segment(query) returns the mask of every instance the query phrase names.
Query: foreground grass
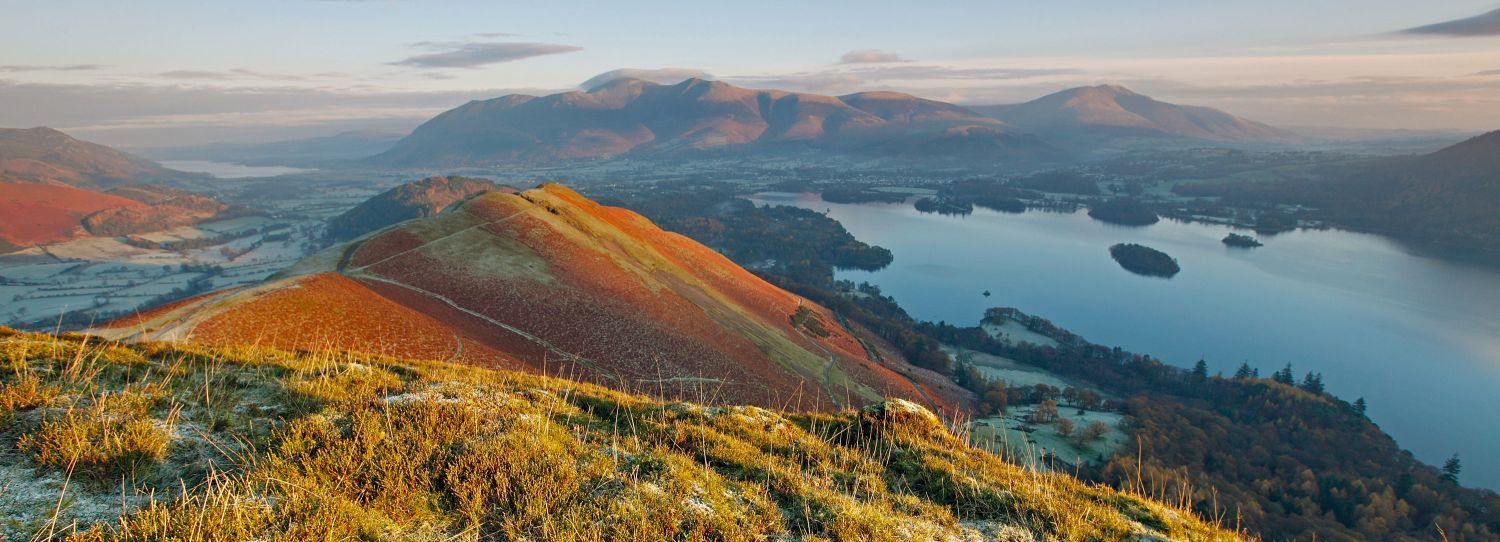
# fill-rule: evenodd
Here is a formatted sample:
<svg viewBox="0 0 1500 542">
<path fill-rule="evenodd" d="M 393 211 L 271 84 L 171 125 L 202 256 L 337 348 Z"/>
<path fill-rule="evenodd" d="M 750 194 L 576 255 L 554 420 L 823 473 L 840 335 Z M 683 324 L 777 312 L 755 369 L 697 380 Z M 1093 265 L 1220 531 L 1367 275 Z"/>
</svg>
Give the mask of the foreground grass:
<svg viewBox="0 0 1500 542">
<path fill-rule="evenodd" d="M 663 402 L 569 381 L 431 362 L 415 362 L 332 352 L 304 353 L 159 344 L 120 346 L 84 337 L 23 334 L 0 329 L 0 516 L 0 538 L 94 540 L 384 540 L 388 539 L 533 540 L 1238 540 L 1174 508 L 1060 475 L 1027 471 L 967 445 L 921 407 L 900 400 L 834 415 L 779 413 L 752 407 L 716 407 Z"/>
</svg>

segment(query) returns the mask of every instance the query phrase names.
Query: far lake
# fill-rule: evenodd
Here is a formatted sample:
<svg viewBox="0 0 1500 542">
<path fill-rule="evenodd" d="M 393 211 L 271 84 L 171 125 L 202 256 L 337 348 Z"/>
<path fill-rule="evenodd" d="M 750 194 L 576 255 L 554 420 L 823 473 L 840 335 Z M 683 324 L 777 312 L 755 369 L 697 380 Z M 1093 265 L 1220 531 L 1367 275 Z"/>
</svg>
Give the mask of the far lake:
<svg viewBox="0 0 1500 542">
<path fill-rule="evenodd" d="M 1231 227 L 1167 221 L 1141 228 L 1115 226 L 1090 219 L 1084 212 L 1005 214 L 977 208 L 970 216 L 920 214 L 909 204 L 835 204 L 822 201 L 816 194 L 762 193 L 751 199 L 760 204 L 792 205 L 827 212 L 861 240 L 890 249 L 896 258 L 891 266 L 878 272 L 840 271 L 837 278 L 876 284 L 918 319 L 974 326 L 988 306 L 1011 306 L 1050 320 L 1095 342 L 1153 355 L 1183 367 L 1205 358 L 1211 370 L 1230 374 L 1246 360 L 1266 377 L 1290 361 L 1298 377 L 1310 370 L 1322 373 L 1329 391 L 1345 399 L 1367 398 L 1370 417 L 1427 463 L 1438 464 L 1455 451 L 1464 459 L 1464 485 L 1500 488 L 1500 372 L 1500 272 L 1413 255 L 1394 242 L 1378 236 L 1336 230 L 1302 231 L 1259 237 L 1265 246 L 1253 249 L 1230 248 L 1220 243 Z M 1124 270 L 1109 256 L 1108 247 L 1121 242 L 1141 243 L 1177 258 L 1183 271 L 1171 279 L 1141 277 Z"/>
<path fill-rule="evenodd" d="M 310 172 L 316 170 L 283 166 L 253 166 L 224 162 L 201 160 L 181 160 L 173 161 L 158 161 L 164 167 L 180 171 L 196 173 L 205 173 L 214 177 L 228 179 L 232 178 L 269 177 Z"/>
</svg>

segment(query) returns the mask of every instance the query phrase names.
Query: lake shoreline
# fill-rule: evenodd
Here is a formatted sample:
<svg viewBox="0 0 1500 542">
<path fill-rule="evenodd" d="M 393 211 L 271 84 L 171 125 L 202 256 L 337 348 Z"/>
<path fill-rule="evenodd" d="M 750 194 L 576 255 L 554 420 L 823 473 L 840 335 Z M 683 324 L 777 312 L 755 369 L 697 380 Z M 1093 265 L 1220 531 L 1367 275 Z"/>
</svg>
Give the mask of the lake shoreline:
<svg viewBox="0 0 1500 542">
<path fill-rule="evenodd" d="M 1483 457 L 1500 448 L 1500 435 L 1477 434 L 1449 414 L 1452 410 L 1500 411 L 1500 400 L 1490 392 L 1500 384 L 1500 317 L 1491 308 L 1500 305 L 1500 272 L 1413 255 L 1403 244 L 1383 237 L 1335 229 L 1298 230 L 1261 238 L 1265 246 L 1251 250 L 1226 246 L 1221 240 L 1236 227 L 1168 219 L 1145 227 L 1114 226 L 1089 218 L 1084 211 L 1005 213 L 976 208 L 972 214 L 958 216 L 920 213 L 909 204 L 837 204 L 820 200 L 816 194 L 762 193 L 750 198 L 758 204 L 794 205 L 830 214 L 861 241 L 891 249 L 896 260 L 881 271 L 838 270 L 836 279 L 876 284 L 918 320 L 978 326 L 986 307 L 1011 306 L 1051 320 L 1095 342 L 1153 355 L 1182 368 L 1206 358 L 1211 372 L 1231 373 L 1244 361 L 1268 374 L 1291 362 L 1298 373 L 1322 372 L 1331 392 L 1343 398 L 1371 398 L 1370 416 L 1425 462 L 1438 463 L 1455 451 L 1466 457 Z M 1182 272 L 1169 280 L 1137 276 L 1112 261 L 1107 248 L 1118 243 L 1137 243 L 1159 248 L 1181 261 Z M 1500 465 L 1469 465 L 1465 476 L 1476 485 L 1500 488 Z M 1423 288 L 1412 288 L 1414 277 L 1423 277 Z"/>
</svg>

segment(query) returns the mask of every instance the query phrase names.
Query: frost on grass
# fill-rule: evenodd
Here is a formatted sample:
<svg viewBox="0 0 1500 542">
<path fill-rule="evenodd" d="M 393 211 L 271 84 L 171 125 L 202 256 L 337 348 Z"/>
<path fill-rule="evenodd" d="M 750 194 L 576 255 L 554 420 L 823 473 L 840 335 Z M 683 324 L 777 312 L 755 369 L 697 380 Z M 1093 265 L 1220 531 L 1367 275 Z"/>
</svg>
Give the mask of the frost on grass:
<svg viewBox="0 0 1500 542">
<path fill-rule="evenodd" d="M 759 408 L 668 403 L 575 382 L 463 366 L 327 352 L 305 353 L 150 344 L 130 347 L 91 344 L 81 337 L 0 334 L 0 396 L 7 422 L 0 434 L 0 505 L 5 539 L 62 534 L 81 540 L 527 539 L 532 540 L 1237 540 L 1235 536 L 1166 506 L 1059 475 L 1025 470 L 967 445 L 928 410 L 901 399 L 838 414 L 783 413 Z"/>
</svg>

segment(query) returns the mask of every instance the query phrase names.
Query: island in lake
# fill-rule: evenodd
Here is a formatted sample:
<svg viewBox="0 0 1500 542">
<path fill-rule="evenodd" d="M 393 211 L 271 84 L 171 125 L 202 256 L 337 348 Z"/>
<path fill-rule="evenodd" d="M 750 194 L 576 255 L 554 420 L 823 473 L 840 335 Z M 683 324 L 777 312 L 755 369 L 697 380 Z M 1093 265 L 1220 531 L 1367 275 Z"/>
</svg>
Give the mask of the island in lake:
<svg viewBox="0 0 1500 542">
<path fill-rule="evenodd" d="M 909 194 L 896 192 L 884 192 L 858 187 L 836 187 L 823 190 L 819 195 L 822 200 L 832 203 L 903 203 Z"/>
<path fill-rule="evenodd" d="M 1221 240 L 1226 245 L 1233 247 L 1247 248 L 1251 248 L 1263 246 L 1263 244 L 1253 237 L 1234 233 L 1231 233 Z"/>
<path fill-rule="evenodd" d="M 1089 210 L 1088 215 L 1093 218 L 1109 223 L 1132 226 L 1145 226 L 1157 223 L 1159 218 L 1155 211 L 1148 206 L 1136 200 L 1128 198 L 1116 198 L 1094 206 Z"/>
<path fill-rule="evenodd" d="M 1181 270 L 1175 259 L 1163 252 L 1142 245 L 1121 243 L 1110 247 L 1110 254 L 1123 268 L 1136 274 L 1169 278 L 1175 275 Z"/>
<path fill-rule="evenodd" d="M 973 213 L 973 204 L 966 201 L 955 201 L 943 198 L 924 197 L 915 202 L 914 206 L 917 211 L 924 213 L 936 213 L 946 215 L 967 215 Z"/>
</svg>

